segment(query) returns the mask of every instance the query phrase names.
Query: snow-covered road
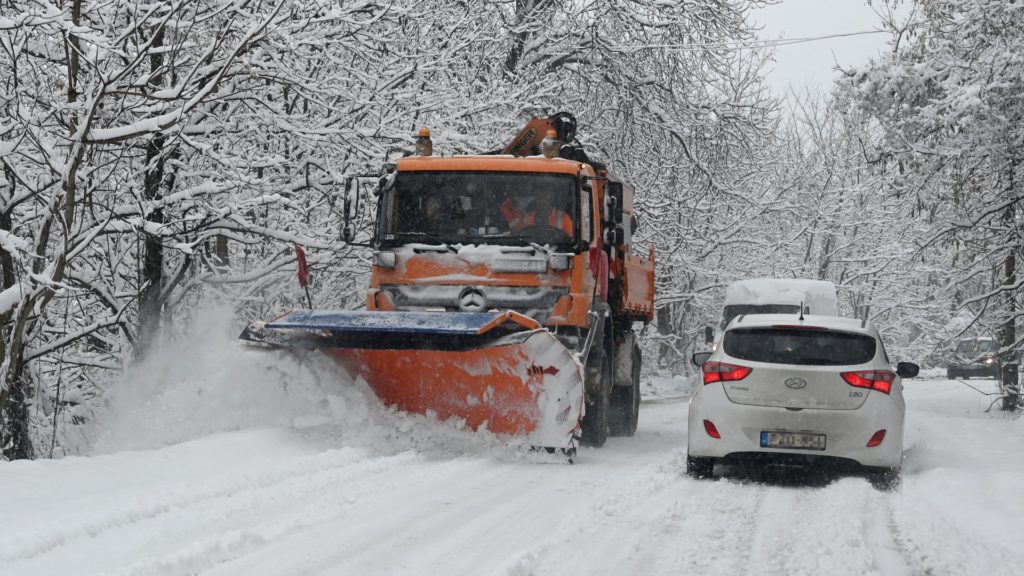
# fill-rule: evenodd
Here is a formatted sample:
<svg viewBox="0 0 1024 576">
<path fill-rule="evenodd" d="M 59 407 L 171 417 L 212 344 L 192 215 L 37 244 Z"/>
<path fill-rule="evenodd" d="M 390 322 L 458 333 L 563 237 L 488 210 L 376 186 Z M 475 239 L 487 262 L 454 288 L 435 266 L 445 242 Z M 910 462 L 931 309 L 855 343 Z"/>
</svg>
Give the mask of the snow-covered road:
<svg viewBox="0 0 1024 576">
<path fill-rule="evenodd" d="M 842 574 L 1011 576 L 1024 573 L 1024 419 L 1012 420 L 996 410 L 985 414 L 990 399 L 956 382 L 937 380 L 907 381 L 908 415 L 905 474 L 901 492 L 877 492 L 862 478 L 757 481 L 740 477 L 695 482 L 684 475 L 687 403 L 680 398 L 644 403 L 637 437 L 611 440 L 602 450 L 582 449 L 574 466 L 508 450 L 487 439 L 392 413 L 358 423 L 369 431 L 364 438 L 354 427 L 309 420 L 296 427 L 255 427 L 203 435 L 171 446 L 57 460 L 0 463 L 0 575 L 40 574 L 422 574 L 471 575 L 594 574 L 806 575 Z M 991 392 L 994 383 L 974 380 L 970 383 Z M 380 430 L 391 422 L 398 430 Z"/>
</svg>

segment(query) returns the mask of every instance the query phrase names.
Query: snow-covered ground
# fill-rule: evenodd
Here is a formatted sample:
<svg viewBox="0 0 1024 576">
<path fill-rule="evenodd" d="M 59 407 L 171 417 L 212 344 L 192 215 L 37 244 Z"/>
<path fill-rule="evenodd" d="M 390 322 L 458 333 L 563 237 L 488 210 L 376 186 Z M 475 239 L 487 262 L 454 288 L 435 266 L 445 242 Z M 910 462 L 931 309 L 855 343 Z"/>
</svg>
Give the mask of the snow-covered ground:
<svg viewBox="0 0 1024 576">
<path fill-rule="evenodd" d="M 862 478 L 752 478 L 733 475 L 717 481 L 696 481 L 685 477 L 686 381 L 651 379 L 636 437 L 610 440 L 603 449 L 582 449 L 574 465 L 508 448 L 494 438 L 382 409 L 364 386 L 337 383 L 317 358 L 285 359 L 232 347 L 216 352 L 195 343 L 186 363 L 143 366 L 126 392 L 114 392 L 109 426 L 99 438 L 92 456 L 0 464 L 0 575 L 43 574 L 461 574 L 528 575 L 597 574 L 1016 575 L 1024 572 L 1024 421 L 987 408 L 992 400 L 960 383 L 936 379 L 907 381 L 908 418 L 904 483 L 897 493 L 878 492 Z M 991 393 L 992 381 L 973 380 L 970 384 Z"/>
</svg>

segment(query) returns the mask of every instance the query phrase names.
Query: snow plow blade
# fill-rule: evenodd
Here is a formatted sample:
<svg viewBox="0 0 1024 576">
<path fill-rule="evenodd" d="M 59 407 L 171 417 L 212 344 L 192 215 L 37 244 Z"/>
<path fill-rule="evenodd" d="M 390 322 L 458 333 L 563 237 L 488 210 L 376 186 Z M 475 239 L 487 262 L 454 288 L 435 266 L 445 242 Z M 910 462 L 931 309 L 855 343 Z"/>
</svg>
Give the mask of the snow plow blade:
<svg viewBox="0 0 1024 576">
<path fill-rule="evenodd" d="M 456 313 L 353 311 L 294 311 L 272 321 L 250 325 L 239 338 L 279 346 L 321 350 L 353 376 L 362 378 L 386 404 L 408 412 L 436 415 L 439 419 L 460 418 L 474 430 L 483 428 L 526 445 L 550 448 L 573 448 L 583 403 L 584 390 L 581 369 L 570 351 L 533 319 L 514 312 Z"/>
</svg>

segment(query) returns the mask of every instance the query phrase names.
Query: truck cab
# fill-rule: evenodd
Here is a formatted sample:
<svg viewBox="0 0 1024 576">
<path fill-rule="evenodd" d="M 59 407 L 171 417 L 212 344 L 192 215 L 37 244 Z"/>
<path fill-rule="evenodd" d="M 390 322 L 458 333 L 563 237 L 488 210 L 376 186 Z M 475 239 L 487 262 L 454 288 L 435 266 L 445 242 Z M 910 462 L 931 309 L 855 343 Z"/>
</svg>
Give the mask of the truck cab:
<svg viewBox="0 0 1024 576">
<path fill-rule="evenodd" d="M 570 326 L 587 327 L 595 301 L 606 302 L 616 297 L 623 312 L 649 318 L 653 310 L 652 262 L 631 253 L 632 190 L 587 163 L 560 158 L 479 155 L 446 157 L 412 156 L 400 160 L 381 188 L 373 246 L 372 287 L 367 300 L 369 310 L 461 312 L 512 310 L 529 316 L 548 327 Z"/>
</svg>

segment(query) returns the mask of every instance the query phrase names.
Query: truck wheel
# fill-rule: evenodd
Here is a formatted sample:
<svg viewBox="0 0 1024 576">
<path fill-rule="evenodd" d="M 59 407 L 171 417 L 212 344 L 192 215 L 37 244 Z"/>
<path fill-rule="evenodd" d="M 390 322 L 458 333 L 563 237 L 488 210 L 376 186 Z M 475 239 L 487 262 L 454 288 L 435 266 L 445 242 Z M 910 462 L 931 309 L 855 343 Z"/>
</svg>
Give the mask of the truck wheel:
<svg viewBox="0 0 1024 576">
<path fill-rule="evenodd" d="M 641 395 L 640 390 L 641 355 L 639 348 L 634 342 L 631 353 L 630 384 L 626 386 L 617 385 L 613 387 L 611 397 L 611 410 L 609 416 L 609 435 L 614 436 L 623 436 L 630 437 L 634 435 L 637 429 Z"/>
<path fill-rule="evenodd" d="M 585 445 L 595 447 L 602 447 L 608 438 L 609 404 L 609 390 L 611 386 L 611 370 L 610 361 L 606 352 L 601 361 L 600 372 L 596 375 L 599 379 L 596 393 L 590 398 L 591 402 L 586 405 L 586 413 L 581 421 L 582 433 L 581 443 Z"/>
</svg>

